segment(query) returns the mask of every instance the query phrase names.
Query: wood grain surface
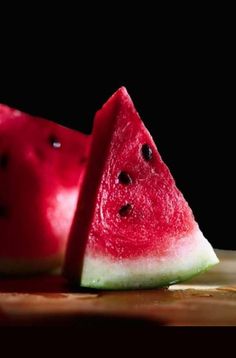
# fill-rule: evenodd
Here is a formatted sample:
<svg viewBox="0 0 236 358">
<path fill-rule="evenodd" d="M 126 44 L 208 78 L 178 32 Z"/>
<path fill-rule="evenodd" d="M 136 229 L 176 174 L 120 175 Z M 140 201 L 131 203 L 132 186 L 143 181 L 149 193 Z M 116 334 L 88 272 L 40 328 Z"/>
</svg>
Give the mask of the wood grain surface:
<svg viewBox="0 0 236 358">
<path fill-rule="evenodd" d="M 194 279 L 182 284 L 173 285 L 167 289 L 137 290 L 131 291 L 108 291 L 82 290 L 75 292 L 69 288 L 66 281 L 60 275 L 42 276 L 37 276 L 29 278 L 0 278 L 0 326 L 35 326 L 83 324 L 85 322 L 103 319 L 103 320 L 124 322 L 128 319 L 130 323 L 138 320 L 151 324 L 173 326 L 236 326 L 236 252 L 216 250 L 221 262 L 208 272 L 200 275 Z"/>
</svg>

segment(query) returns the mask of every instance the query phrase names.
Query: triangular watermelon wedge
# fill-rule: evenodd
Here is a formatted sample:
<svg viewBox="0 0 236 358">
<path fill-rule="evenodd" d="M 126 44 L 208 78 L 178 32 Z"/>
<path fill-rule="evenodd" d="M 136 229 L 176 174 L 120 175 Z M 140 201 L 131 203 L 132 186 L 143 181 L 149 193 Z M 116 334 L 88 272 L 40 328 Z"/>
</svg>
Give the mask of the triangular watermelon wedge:
<svg viewBox="0 0 236 358">
<path fill-rule="evenodd" d="M 177 188 L 169 170 L 162 160 L 153 140 L 140 118 L 125 88 L 121 87 L 97 113 L 95 117 L 90 158 L 82 187 L 77 209 L 68 244 L 65 265 L 65 273 L 70 280 L 83 286 L 104 289 L 120 289 L 149 288 L 169 285 L 187 279 L 217 263 L 218 260 L 210 244 L 204 237 L 195 221 L 191 210 L 183 196 Z"/>
</svg>

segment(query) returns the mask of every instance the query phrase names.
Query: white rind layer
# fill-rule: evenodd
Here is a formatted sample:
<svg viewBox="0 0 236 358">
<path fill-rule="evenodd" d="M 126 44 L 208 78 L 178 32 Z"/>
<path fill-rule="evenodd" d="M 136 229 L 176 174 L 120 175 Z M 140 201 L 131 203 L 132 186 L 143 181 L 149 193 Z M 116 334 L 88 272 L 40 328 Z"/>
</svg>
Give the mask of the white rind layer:
<svg viewBox="0 0 236 358">
<path fill-rule="evenodd" d="M 198 226 L 192 233 L 177 240 L 175 238 L 173 241 L 174 246 L 170 247 L 170 252 L 166 252 L 165 256 L 160 258 L 152 257 L 146 257 L 135 259 L 120 259 L 119 261 L 105 257 L 99 256 L 93 256 L 86 254 L 85 256 L 80 286 L 107 289 L 124 289 L 147 288 L 157 287 L 170 285 L 187 279 L 201 272 L 218 263 L 219 261 L 212 247 L 204 237 Z"/>
</svg>

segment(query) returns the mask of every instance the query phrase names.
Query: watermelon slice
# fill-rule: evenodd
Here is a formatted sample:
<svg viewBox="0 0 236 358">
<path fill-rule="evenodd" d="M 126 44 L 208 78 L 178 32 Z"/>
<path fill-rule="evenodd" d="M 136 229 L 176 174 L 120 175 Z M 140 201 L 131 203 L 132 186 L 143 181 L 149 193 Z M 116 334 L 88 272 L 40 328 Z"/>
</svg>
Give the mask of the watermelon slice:
<svg viewBox="0 0 236 358">
<path fill-rule="evenodd" d="M 152 138 L 142 122 L 125 88 L 123 86 L 115 93 L 95 116 L 91 153 L 83 183 L 77 209 L 68 244 L 64 270 L 67 277 L 74 283 L 78 283 L 82 286 L 103 289 L 121 289 L 148 288 L 169 285 L 187 279 L 217 263 L 218 260 L 210 244 L 204 237 L 195 221 L 191 210 L 183 196 L 177 188 L 168 168 L 163 162 Z"/>
<path fill-rule="evenodd" d="M 62 262 L 66 244 L 78 198 L 79 188 L 79 181 L 83 172 L 89 147 L 90 137 L 41 118 L 36 118 L 4 105 L 0 105 L 0 273 L 13 274 L 19 274 L 34 273 L 52 269 Z"/>
</svg>

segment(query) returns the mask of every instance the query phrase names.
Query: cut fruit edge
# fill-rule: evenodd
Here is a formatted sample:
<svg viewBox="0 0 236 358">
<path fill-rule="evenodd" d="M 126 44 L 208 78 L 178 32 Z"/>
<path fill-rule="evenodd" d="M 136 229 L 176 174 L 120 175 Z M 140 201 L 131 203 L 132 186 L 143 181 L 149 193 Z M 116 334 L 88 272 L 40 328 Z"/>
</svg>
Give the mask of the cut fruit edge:
<svg viewBox="0 0 236 358">
<path fill-rule="evenodd" d="M 175 246 L 174 250 L 168 253 L 162 257 L 154 257 L 149 256 L 133 260 L 129 259 L 115 260 L 111 258 L 86 254 L 84 260 L 81 281 L 74 283 L 78 283 L 83 287 L 87 287 L 105 289 L 126 289 L 151 288 L 168 286 L 188 279 L 202 272 L 207 270 L 212 266 L 220 262 L 219 261 L 211 245 L 205 238 L 197 226 L 193 232 L 179 239 Z"/>
<path fill-rule="evenodd" d="M 61 269 L 61 266 L 63 262 L 64 256 L 64 251 L 63 251 L 56 254 L 48 256 L 44 258 L 34 259 L 23 258 L 19 258 L 15 260 L 11 258 L 0 258 L 0 276 L 11 275 L 20 276 L 40 274 L 51 272 L 59 268 Z"/>
</svg>

